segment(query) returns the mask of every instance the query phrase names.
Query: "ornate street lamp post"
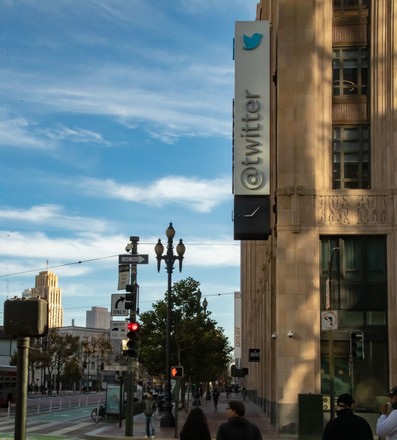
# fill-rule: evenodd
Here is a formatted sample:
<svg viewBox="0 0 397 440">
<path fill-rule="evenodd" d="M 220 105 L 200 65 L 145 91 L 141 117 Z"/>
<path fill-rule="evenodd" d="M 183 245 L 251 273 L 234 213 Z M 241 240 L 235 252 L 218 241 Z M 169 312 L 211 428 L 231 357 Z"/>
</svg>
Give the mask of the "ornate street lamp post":
<svg viewBox="0 0 397 440">
<path fill-rule="evenodd" d="M 166 380 L 164 398 L 164 413 L 160 421 L 160 427 L 175 427 L 175 419 L 172 413 L 171 377 L 171 363 L 171 344 L 172 302 L 171 297 L 172 275 L 175 260 L 179 260 L 179 270 L 181 273 L 183 256 L 185 252 L 185 247 L 181 238 L 176 248 L 177 255 L 174 254 L 173 249 L 173 239 L 175 235 L 175 230 L 172 225 L 172 223 L 170 223 L 166 231 L 167 240 L 167 251 L 163 256 L 164 247 L 159 239 L 155 247 L 155 251 L 157 260 L 157 270 L 160 272 L 161 260 L 164 260 L 166 269 L 168 276 L 167 305 L 166 328 Z"/>
</svg>

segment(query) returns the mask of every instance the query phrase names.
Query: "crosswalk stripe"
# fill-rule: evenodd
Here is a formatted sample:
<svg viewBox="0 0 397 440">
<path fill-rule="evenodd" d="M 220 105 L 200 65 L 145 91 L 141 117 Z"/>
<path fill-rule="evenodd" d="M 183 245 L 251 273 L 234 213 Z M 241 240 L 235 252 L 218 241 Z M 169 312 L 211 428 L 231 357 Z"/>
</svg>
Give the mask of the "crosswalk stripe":
<svg viewBox="0 0 397 440">
<path fill-rule="evenodd" d="M 59 422 L 47 422 L 45 423 L 44 423 L 30 427 L 27 427 L 27 432 L 32 432 L 37 431 L 44 428 L 49 428 L 52 426 L 60 425 L 59 424 Z"/>
<path fill-rule="evenodd" d="M 52 430 L 51 435 L 63 435 L 69 432 L 83 428 L 92 425 L 92 422 L 84 422 L 77 424 L 73 424 L 72 426 L 66 427 L 57 431 L 53 431 Z"/>
<path fill-rule="evenodd" d="M 100 428 L 99 428 L 91 432 L 87 433 L 87 435 L 91 436 L 89 437 L 94 437 L 100 434 L 107 429 L 107 426 L 105 426 Z"/>
</svg>

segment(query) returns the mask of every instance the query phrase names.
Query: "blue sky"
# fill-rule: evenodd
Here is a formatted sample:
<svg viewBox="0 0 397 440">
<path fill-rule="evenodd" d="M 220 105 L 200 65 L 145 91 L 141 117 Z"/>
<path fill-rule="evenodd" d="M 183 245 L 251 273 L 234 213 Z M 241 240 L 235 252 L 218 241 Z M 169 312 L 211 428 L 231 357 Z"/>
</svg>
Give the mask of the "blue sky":
<svg viewBox="0 0 397 440">
<path fill-rule="evenodd" d="M 199 281 L 213 318 L 222 326 L 233 343 L 233 292 L 240 289 L 240 243 L 233 240 L 231 169 L 232 106 L 234 79 L 232 52 L 235 21 L 255 20 L 257 0 L 48 0 L 0 0 L 0 189 L 0 293 L 2 301 L 34 286 L 35 275 L 48 267 L 58 275 L 65 309 L 65 325 L 85 325 L 86 313 L 93 306 L 110 307 L 111 293 L 117 293 L 118 255 L 123 253 L 131 235 L 139 236 L 138 253 L 149 254 L 149 264 L 137 266 L 141 311 L 149 309 L 153 301 L 163 298 L 167 281 L 164 265 L 158 275 L 153 248 L 159 238 L 166 243 L 165 230 L 173 221 L 177 240 L 184 239 L 186 251 L 182 273 L 174 271 L 173 282 L 191 276 Z"/>
</svg>

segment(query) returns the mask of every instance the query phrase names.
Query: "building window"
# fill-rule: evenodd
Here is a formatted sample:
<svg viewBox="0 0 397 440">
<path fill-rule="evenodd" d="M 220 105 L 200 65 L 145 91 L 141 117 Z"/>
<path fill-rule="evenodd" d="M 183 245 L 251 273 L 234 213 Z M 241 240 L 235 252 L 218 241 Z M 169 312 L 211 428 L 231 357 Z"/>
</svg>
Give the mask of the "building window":
<svg viewBox="0 0 397 440">
<path fill-rule="evenodd" d="M 347 325 L 386 325 L 386 316 L 382 312 L 387 311 L 387 279 L 386 240 L 385 236 L 343 236 L 339 237 L 321 237 L 321 298 L 322 308 L 325 309 L 327 285 L 330 271 L 329 264 L 333 249 L 338 248 L 334 255 L 331 273 L 332 283 L 331 302 L 334 308 L 341 311 L 343 321 Z"/>
<path fill-rule="evenodd" d="M 364 10 L 368 10 L 368 9 L 370 5 L 370 0 L 333 0 L 333 5 L 334 11 L 342 13 L 351 12 Z"/>
<path fill-rule="evenodd" d="M 355 95 L 364 96 L 368 96 L 368 74 L 369 70 L 368 65 L 368 47 L 351 47 L 349 48 L 334 48 L 333 53 L 333 95 L 338 96 Z"/>
<path fill-rule="evenodd" d="M 320 236 L 320 276 L 321 310 L 325 310 L 330 289 L 331 299 L 330 303 L 338 318 L 338 326 L 337 331 L 322 330 L 321 335 L 321 390 L 326 398 L 330 391 L 329 361 L 330 357 L 330 333 L 334 333 L 332 338 L 334 361 L 334 391 L 336 395 L 344 392 L 353 393 L 357 407 L 366 412 L 374 412 L 378 410 L 378 404 L 373 396 L 381 396 L 388 385 L 389 373 L 388 369 L 387 282 L 387 255 L 386 236 L 382 235 L 346 236 Z M 364 333 L 364 359 L 358 360 L 352 359 L 351 333 L 358 330 Z M 332 267 L 329 266 L 332 254 Z"/>
<path fill-rule="evenodd" d="M 370 145 L 369 126 L 333 126 L 333 168 L 332 185 L 333 189 L 365 189 L 370 188 Z"/>
</svg>

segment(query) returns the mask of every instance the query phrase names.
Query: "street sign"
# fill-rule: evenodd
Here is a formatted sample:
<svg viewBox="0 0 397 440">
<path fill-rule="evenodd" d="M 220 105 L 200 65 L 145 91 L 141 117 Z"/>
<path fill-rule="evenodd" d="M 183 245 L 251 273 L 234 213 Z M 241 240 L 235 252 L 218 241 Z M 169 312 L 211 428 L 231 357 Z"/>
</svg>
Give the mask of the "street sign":
<svg viewBox="0 0 397 440">
<path fill-rule="evenodd" d="M 127 366 L 115 365 L 105 365 L 103 369 L 103 371 L 127 371 Z"/>
<path fill-rule="evenodd" d="M 125 294 L 112 294 L 111 297 L 111 316 L 127 316 L 129 315 L 129 311 L 125 308 L 126 298 Z"/>
<path fill-rule="evenodd" d="M 136 255 L 126 254 L 121 254 L 123 255 L 119 255 L 119 264 L 148 264 L 149 256 L 148 254 L 144 254 L 140 255 L 141 254 Z"/>
<path fill-rule="evenodd" d="M 118 269 L 119 274 L 118 281 L 118 286 L 117 290 L 124 290 L 126 285 L 129 283 L 130 277 L 130 265 L 122 264 L 124 265 L 119 265 L 119 271 Z"/>
<path fill-rule="evenodd" d="M 321 330 L 337 330 L 338 328 L 338 312 L 329 310 L 330 311 L 322 311 L 321 314 Z"/>
<path fill-rule="evenodd" d="M 110 339 L 122 339 L 126 338 L 127 332 L 127 322 L 125 321 L 111 321 L 110 326 Z"/>
</svg>

